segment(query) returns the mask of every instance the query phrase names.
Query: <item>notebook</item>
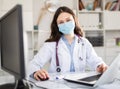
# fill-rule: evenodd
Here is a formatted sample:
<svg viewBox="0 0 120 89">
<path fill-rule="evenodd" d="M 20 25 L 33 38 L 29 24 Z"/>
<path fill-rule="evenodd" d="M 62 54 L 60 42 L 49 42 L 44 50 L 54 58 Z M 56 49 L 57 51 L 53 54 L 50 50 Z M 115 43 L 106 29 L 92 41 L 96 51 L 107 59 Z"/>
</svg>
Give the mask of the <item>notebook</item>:
<svg viewBox="0 0 120 89">
<path fill-rule="evenodd" d="M 86 85 L 95 87 L 98 86 L 105 84 L 107 84 L 114 81 L 116 79 L 120 79 L 120 54 L 119 54 L 112 63 L 106 71 L 102 74 L 95 72 L 82 73 L 81 75 L 80 73 L 73 75 L 67 75 L 64 77 L 64 81 L 65 80 L 72 82 Z"/>
</svg>

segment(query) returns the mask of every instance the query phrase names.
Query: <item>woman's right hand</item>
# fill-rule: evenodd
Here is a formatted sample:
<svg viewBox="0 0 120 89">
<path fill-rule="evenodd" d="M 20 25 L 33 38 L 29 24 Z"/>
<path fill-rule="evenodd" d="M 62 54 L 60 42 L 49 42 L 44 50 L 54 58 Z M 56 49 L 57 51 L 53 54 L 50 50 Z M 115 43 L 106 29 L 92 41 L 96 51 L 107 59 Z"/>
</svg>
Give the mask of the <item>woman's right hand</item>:
<svg viewBox="0 0 120 89">
<path fill-rule="evenodd" d="M 45 80 L 49 79 L 49 76 L 47 71 L 43 69 L 41 69 L 39 70 L 34 73 L 34 78 L 37 80 Z"/>
</svg>

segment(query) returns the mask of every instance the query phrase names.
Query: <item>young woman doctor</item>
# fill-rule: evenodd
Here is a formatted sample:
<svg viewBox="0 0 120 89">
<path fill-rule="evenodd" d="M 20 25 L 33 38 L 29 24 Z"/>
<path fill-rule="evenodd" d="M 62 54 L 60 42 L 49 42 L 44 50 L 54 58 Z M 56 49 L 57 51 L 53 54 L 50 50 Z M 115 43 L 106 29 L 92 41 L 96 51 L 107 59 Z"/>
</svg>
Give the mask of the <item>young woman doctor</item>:
<svg viewBox="0 0 120 89">
<path fill-rule="evenodd" d="M 51 34 L 49 39 L 47 40 L 46 41 L 43 46 L 37 54 L 38 55 L 35 55 L 33 60 L 30 63 L 30 75 L 34 75 L 32 76 L 37 80 L 44 79 L 42 80 L 49 78 L 49 74 L 47 73 L 58 72 L 72 72 L 85 71 L 85 67 L 88 66 L 93 70 L 95 70 L 99 72 L 103 72 L 107 69 L 107 65 L 104 63 L 100 57 L 98 57 L 89 41 L 85 38 L 83 36 L 83 32 L 80 27 L 77 20 L 76 19 L 75 15 L 72 10 L 67 7 L 63 6 L 63 7 L 58 8 L 54 16 L 53 20 L 51 24 Z M 50 65 L 48 71 L 47 71 L 44 69 L 43 68 L 44 64 L 49 61 L 50 61 Z"/>
</svg>

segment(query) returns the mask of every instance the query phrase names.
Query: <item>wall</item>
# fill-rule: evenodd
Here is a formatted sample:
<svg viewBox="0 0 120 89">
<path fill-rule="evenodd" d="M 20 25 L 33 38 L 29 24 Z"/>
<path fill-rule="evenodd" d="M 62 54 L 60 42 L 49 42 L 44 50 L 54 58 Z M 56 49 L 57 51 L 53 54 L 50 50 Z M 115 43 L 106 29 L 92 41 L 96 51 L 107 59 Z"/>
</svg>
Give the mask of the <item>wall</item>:
<svg viewBox="0 0 120 89">
<path fill-rule="evenodd" d="M 33 19 L 34 18 L 33 20 L 34 26 L 37 22 L 37 18 L 38 20 L 39 15 L 42 11 L 41 8 L 44 7 L 44 1 L 46 0 L 34 0 L 33 3 L 33 17 L 34 15 Z M 49 25 L 54 13 L 50 13 L 48 10 L 45 15 L 43 17 L 39 25 L 41 28 L 42 26 L 42 29 L 46 30 L 50 29 L 49 28 L 48 29 Z M 76 1 L 72 0 L 69 0 L 69 2 L 66 0 L 60 0 L 61 4 L 61 5 L 70 7 L 72 9 L 76 8 L 75 7 L 74 2 Z M 47 26 L 47 27 L 46 28 L 46 26 Z"/>
</svg>

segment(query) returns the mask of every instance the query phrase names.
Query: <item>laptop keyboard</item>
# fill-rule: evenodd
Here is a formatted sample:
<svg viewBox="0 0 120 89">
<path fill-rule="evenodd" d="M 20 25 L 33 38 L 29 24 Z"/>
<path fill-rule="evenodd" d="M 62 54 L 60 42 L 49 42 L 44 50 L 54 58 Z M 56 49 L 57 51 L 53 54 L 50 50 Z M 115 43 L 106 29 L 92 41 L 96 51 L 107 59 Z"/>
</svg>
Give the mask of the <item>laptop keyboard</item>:
<svg viewBox="0 0 120 89">
<path fill-rule="evenodd" d="M 100 75 L 96 75 L 85 78 L 81 79 L 78 80 L 80 80 L 89 82 L 94 81 L 99 79 L 102 74 L 98 74 Z"/>
</svg>

